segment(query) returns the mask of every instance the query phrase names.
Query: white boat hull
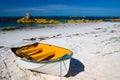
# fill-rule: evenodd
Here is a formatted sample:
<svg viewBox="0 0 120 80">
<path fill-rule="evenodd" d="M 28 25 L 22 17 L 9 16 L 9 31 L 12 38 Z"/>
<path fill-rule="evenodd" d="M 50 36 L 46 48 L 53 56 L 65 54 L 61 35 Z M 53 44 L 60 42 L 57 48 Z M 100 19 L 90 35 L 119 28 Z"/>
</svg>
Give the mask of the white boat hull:
<svg viewBox="0 0 120 80">
<path fill-rule="evenodd" d="M 25 61 L 18 57 L 17 58 L 19 66 L 21 66 L 28 69 L 35 71 L 44 73 L 58 76 L 64 76 L 68 73 L 70 62 L 71 59 L 68 59 L 54 62 L 45 63 L 41 62 L 43 63 L 38 63 Z"/>
<path fill-rule="evenodd" d="M 11 49 L 12 53 L 14 54 L 18 62 L 19 66 L 21 66 L 27 69 L 29 69 L 35 71 L 44 73 L 54 75 L 60 76 L 64 76 L 68 73 L 70 62 L 72 55 L 72 51 L 68 50 L 68 49 L 57 46 L 52 45 L 48 44 L 38 43 L 33 44 L 20 47 L 12 48 Z M 35 52 L 36 51 L 38 52 Z"/>
</svg>

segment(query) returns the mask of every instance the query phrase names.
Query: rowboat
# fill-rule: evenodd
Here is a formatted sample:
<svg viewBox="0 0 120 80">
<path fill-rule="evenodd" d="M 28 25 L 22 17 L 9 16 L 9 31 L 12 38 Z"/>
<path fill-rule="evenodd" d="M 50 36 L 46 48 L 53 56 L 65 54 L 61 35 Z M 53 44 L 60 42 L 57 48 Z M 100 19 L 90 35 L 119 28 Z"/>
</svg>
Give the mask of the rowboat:
<svg viewBox="0 0 120 80">
<path fill-rule="evenodd" d="M 17 60 L 19 66 L 24 67 L 24 68 L 39 72 L 40 72 L 52 75 L 61 76 L 65 76 L 68 72 L 71 58 L 73 53 L 71 52 L 73 51 L 68 50 L 68 49 L 53 45 L 41 43 L 35 43 L 33 44 L 20 47 L 17 47 L 11 48 L 12 53 L 14 54 Z"/>
</svg>

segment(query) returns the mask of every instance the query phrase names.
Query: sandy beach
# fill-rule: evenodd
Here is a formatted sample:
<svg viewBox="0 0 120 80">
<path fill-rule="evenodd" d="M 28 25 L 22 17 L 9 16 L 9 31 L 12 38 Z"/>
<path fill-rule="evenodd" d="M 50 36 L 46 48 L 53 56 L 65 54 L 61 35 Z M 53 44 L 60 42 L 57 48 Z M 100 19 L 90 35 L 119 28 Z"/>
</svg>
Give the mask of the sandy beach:
<svg viewBox="0 0 120 80">
<path fill-rule="evenodd" d="M 65 24 L 61 24 L 55 25 L 52 27 L 39 28 L 31 29 L 25 29 L 9 31 L 0 31 L 0 80 L 61 80 L 59 79 L 66 80 L 120 80 L 120 22 L 98 22 L 96 23 L 83 23 Z M 45 43 L 55 45 L 69 49 L 74 52 L 71 61 L 69 70 L 68 74 L 64 77 L 55 76 L 36 72 L 21 67 L 17 64 L 15 56 L 11 54 L 10 48 L 13 47 L 17 47 L 29 44 L 35 43 L 36 42 Z"/>
</svg>

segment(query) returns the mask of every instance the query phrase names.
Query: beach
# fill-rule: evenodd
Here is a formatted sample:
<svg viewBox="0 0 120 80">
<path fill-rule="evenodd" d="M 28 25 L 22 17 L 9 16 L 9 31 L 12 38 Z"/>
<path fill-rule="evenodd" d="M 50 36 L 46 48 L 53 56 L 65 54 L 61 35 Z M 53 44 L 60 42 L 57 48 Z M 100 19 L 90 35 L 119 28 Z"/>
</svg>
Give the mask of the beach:
<svg viewBox="0 0 120 80">
<path fill-rule="evenodd" d="M 61 80 L 59 79 L 66 80 L 120 80 L 120 22 L 98 22 L 94 23 L 76 23 L 70 24 L 66 23 L 62 24 L 57 24 L 53 26 L 49 27 L 41 28 L 32 28 L 8 31 L 0 31 L 0 80 Z M 53 75 L 36 72 L 29 70 L 19 66 L 17 63 L 15 56 L 11 53 L 10 48 L 13 47 L 19 47 L 25 45 L 31 44 L 36 42 L 45 43 L 54 45 L 66 48 L 72 51 L 73 53 L 69 70 L 68 74 L 64 77 L 55 76 Z"/>
</svg>

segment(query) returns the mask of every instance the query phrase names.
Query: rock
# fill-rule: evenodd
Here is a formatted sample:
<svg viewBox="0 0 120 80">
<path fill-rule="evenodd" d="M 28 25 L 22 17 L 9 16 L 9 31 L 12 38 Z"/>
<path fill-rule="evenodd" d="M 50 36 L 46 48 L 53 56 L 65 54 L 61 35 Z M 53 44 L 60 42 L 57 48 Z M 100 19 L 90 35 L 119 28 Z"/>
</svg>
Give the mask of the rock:
<svg viewBox="0 0 120 80">
<path fill-rule="evenodd" d="M 30 13 L 26 13 L 26 16 L 23 18 L 28 20 L 31 19 L 31 17 Z"/>
</svg>

